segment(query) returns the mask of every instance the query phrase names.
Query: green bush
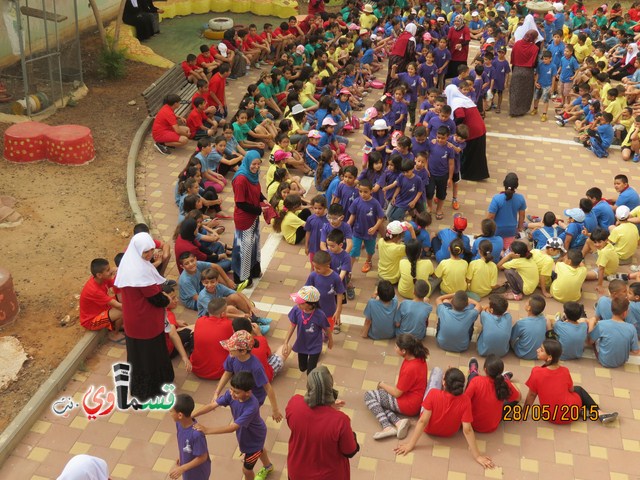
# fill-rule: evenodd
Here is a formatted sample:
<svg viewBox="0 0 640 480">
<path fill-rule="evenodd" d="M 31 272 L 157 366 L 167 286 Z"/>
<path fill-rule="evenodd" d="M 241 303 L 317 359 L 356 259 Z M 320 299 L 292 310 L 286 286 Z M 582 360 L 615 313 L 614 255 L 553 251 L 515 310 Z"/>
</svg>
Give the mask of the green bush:
<svg viewBox="0 0 640 480">
<path fill-rule="evenodd" d="M 104 47 L 100 54 L 100 74 L 106 78 L 111 79 L 120 79 L 124 77 L 126 72 L 126 67 L 124 49 L 116 49 Z"/>
</svg>

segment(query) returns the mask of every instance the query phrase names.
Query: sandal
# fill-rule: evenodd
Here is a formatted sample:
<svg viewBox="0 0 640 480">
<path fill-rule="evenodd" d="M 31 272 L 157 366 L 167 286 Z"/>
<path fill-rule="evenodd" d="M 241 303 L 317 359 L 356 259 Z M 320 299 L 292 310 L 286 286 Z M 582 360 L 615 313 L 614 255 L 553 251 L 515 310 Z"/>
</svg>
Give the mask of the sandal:
<svg viewBox="0 0 640 480">
<path fill-rule="evenodd" d="M 443 220 L 444 218 L 444 214 L 442 213 L 436 213 L 435 218 L 436 216 L 436 220 Z"/>
<path fill-rule="evenodd" d="M 335 334 L 339 334 L 341 332 L 341 328 L 340 325 L 336 324 L 335 326 L 334 324 L 333 333 Z"/>
<path fill-rule="evenodd" d="M 362 273 L 367 273 L 371 270 L 372 266 L 371 262 L 367 261 L 363 264 L 363 265 L 361 269 Z"/>
</svg>

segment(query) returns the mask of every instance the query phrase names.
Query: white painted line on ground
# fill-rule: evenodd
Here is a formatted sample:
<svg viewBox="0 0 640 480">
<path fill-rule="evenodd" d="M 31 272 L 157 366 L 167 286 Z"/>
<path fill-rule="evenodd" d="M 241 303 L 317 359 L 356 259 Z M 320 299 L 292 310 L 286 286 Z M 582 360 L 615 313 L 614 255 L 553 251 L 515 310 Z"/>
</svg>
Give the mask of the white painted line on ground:
<svg viewBox="0 0 640 480">
<path fill-rule="evenodd" d="M 506 139 L 519 140 L 539 142 L 548 143 L 553 143 L 565 145 L 582 146 L 582 145 L 572 140 L 560 139 L 545 137 L 538 136 L 518 135 L 505 133 L 493 132 L 487 132 L 487 137 L 493 137 Z M 618 146 L 611 146 L 610 149 L 619 149 L 622 147 Z"/>
</svg>

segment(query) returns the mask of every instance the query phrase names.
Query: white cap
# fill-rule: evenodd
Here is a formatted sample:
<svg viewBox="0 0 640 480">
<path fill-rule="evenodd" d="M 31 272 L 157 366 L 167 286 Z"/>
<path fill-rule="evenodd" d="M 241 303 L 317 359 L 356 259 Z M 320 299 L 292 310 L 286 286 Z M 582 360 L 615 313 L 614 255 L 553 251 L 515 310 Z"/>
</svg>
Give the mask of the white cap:
<svg viewBox="0 0 640 480">
<path fill-rule="evenodd" d="M 297 104 L 292 107 L 291 112 L 294 115 L 296 115 L 305 111 L 304 107 L 300 104 Z"/>
<path fill-rule="evenodd" d="M 620 205 L 622 206 L 617 207 L 615 214 L 617 219 L 620 220 L 625 220 L 629 217 L 630 213 L 630 211 L 629 207 L 625 205 Z"/>
</svg>

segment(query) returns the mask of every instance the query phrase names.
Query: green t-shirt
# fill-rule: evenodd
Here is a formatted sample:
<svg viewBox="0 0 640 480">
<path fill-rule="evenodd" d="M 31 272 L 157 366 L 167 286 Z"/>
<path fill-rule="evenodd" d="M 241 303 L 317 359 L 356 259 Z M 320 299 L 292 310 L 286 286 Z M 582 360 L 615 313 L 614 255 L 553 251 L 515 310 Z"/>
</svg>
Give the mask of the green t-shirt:
<svg viewBox="0 0 640 480">
<path fill-rule="evenodd" d="M 258 84 L 258 88 L 262 96 L 267 100 L 272 98 L 274 94 L 274 90 L 272 85 L 270 83 L 269 85 L 262 83 Z"/>
<path fill-rule="evenodd" d="M 244 125 L 240 125 L 235 121 L 232 125 L 234 133 L 234 137 L 238 142 L 247 141 L 248 133 L 251 129 L 249 125 L 245 123 Z"/>
</svg>

